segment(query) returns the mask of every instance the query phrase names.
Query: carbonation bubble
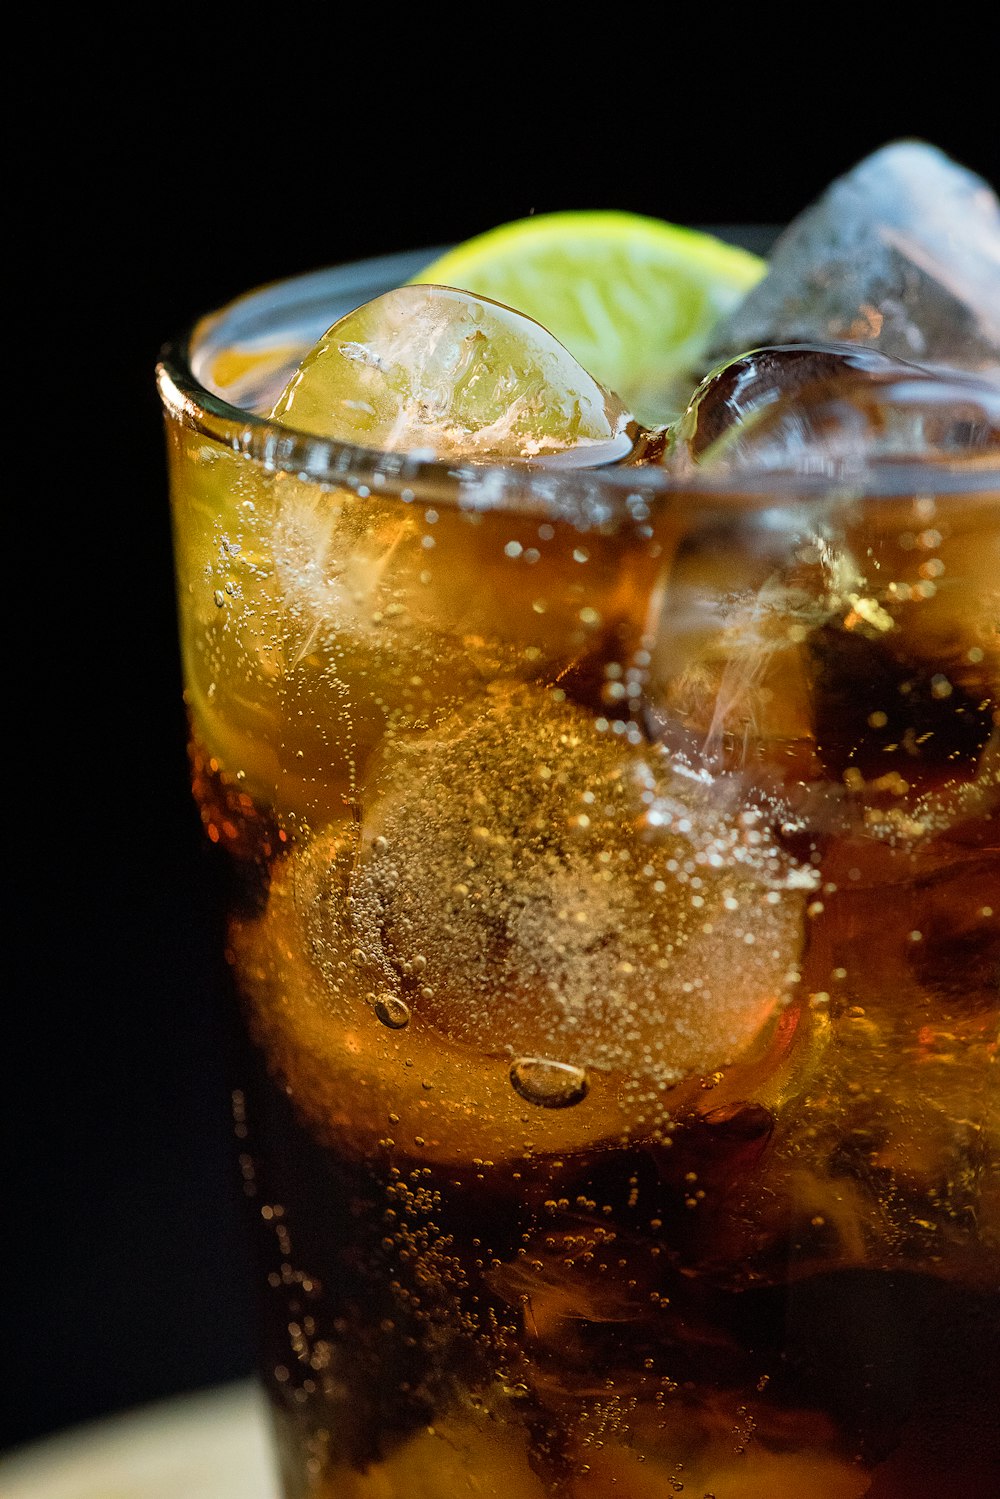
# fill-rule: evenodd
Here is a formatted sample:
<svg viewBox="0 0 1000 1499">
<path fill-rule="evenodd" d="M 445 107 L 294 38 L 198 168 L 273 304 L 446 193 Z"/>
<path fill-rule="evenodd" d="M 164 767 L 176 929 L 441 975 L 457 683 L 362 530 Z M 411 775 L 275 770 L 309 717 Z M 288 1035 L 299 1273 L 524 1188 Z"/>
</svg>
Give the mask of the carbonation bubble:
<svg viewBox="0 0 1000 1499">
<path fill-rule="evenodd" d="M 523 1057 L 513 1063 L 510 1070 L 510 1081 L 516 1092 L 528 1102 L 546 1108 L 555 1109 L 569 1107 L 578 1103 L 586 1096 L 589 1087 L 586 1071 L 580 1067 L 539 1058 Z"/>
<path fill-rule="evenodd" d="M 381 994 L 375 999 L 374 1010 L 377 1017 L 385 1026 L 396 1030 L 405 1028 L 409 1023 L 411 1017 L 409 1008 L 402 1000 L 391 994 Z"/>
</svg>

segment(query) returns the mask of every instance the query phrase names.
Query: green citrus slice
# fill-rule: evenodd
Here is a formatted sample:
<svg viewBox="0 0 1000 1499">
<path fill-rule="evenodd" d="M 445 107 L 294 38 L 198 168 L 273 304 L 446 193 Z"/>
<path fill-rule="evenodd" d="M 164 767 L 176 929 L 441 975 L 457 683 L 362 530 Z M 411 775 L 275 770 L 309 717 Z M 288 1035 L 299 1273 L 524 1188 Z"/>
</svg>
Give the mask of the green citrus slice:
<svg viewBox="0 0 1000 1499">
<path fill-rule="evenodd" d="M 713 235 L 646 216 L 617 211 L 570 211 L 526 218 L 492 229 L 451 249 L 411 279 L 416 283 L 434 283 L 465 289 L 516 309 L 545 326 L 604 387 L 615 392 L 639 419 L 653 425 L 668 419 L 684 406 L 697 377 L 699 358 L 718 319 L 733 308 L 765 272 L 764 260 Z"/>
</svg>

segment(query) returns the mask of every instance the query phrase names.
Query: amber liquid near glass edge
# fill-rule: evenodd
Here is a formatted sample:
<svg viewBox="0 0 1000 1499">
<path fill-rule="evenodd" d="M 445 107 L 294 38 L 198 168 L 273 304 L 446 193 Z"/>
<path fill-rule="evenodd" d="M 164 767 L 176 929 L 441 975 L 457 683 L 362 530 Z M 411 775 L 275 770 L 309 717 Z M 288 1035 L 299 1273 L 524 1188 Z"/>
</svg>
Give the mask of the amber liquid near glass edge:
<svg viewBox="0 0 1000 1499">
<path fill-rule="evenodd" d="M 285 1496 L 710 1496 L 714 1499 L 914 1499 L 993 1494 L 1000 1479 L 1000 1128 L 995 1092 L 999 886 L 995 666 L 978 641 L 1000 529 L 1000 476 L 870 499 L 781 488 L 771 503 L 560 476 L 567 503 L 548 510 L 529 480 L 498 509 L 465 504 L 432 469 L 330 477 L 322 484 L 276 462 L 273 439 L 196 411 L 167 372 L 164 388 L 195 796 L 232 881 L 227 956 L 250 1044 L 235 1102 L 239 1157 L 261 1254 L 263 1367 Z M 830 558 L 866 557 L 879 587 L 832 608 Z M 967 642 L 932 586 L 942 572 L 964 588 Z"/>
</svg>

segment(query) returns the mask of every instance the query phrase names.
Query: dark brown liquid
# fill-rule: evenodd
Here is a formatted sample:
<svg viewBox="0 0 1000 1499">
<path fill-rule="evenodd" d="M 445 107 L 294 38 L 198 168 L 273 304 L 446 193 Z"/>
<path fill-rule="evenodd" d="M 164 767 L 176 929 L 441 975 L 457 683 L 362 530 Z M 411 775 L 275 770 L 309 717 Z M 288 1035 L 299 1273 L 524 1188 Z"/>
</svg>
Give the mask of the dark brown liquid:
<svg viewBox="0 0 1000 1499">
<path fill-rule="evenodd" d="M 388 1137 L 367 1158 L 319 1140 L 288 1082 L 247 1042 L 237 1106 L 240 1155 L 261 1258 L 263 1371 L 276 1416 L 283 1479 L 289 1497 L 475 1493 L 502 1496 L 632 1496 L 681 1493 L 725 1499 L 943 1499 L 988 1499 L 1000 1484 L 1000 1302 L 997 1279 L 1000 1190 L 995 1086 L 998 929 L 985 898 L 1000 866 L 981 825 L 976 839 L 937 852 L 932 865 L 876 870 L 849 840 L 827 843 L 825 863 L 844 883 L 813 918 L 803 981 L 833 1031 L 803 1091 L 779 1111 L 750 1097 L 718 1103 L 711 1079 L 661 1137 L 496 1162 L 480 1160 L 473 1126 L 465 1160 L 439 1163 Z M 242 909 L 267 912 L 266 866 L 278 840 L 252 815 L 242 831 L 262 862 L 239 858 Z"/>
<path fill-rule="evenodd" d="M 1000 1484 L 1000 1118 L 996 1074 L 1000 1004 L 1000 743 L 996 689 L 996 496 L 900 497 L 770 512 L 671 503 L 616 529 L 575 517 L 424 508 L 270 479 L 177 440 L 177 463 L 193 468 L 191 504 L 181 507 L 188 697 L 197 736 L 194 784 L 209 835 L 232 865 L 229 961 L 253 1045 L 237 1087 L 241 1162 L 261 1247 L 263 1354 L 288 1499 L 664 1499 L 992 1499 Z"/>
<path fill-rule="evenodd" d="M 883 1497 L 990 1496 L 998 1479 L 1000 1305 L 995 1294 L 918 1270 L 821 1269 L 782 1285 L 720 1284 L 716 1269 L 699 1273 L 679 1184 L 664 1182 L 649 1153 L 634 1151 L 552 1166 L 532 1185 L 554 1206 L 527 1209 L 523 1183 L 496 1181 L 497 1172 L 440 1173 L 399 1158 L 394 1165 L 352 1166 L 314 1144 L 279 1088 L 265 1083 L 247 1099 L 268 1145 L 251 1136 L 264 1290 L 264 1367 L 277 1418 L 283 1475 L 290 1495 L 347 1492 L 392 1459 L 404 1485 L 408 1444 L 423 1444 L 413 1458 L 415 1484 L 435 1467 L 429 1428 L 441 1422 L 471 1437 L 477 1474 L 495 1426 L 498 1470 L 512 1442 L 534 1479 L 529 1494 L 626 1494 L 633 1457 L 679 1486 L 695 1452 L 710 1446 L 750 1471 L 768 1455 L 801 1454 L 782 1496 L 851 1492 Z M 749 1493 L 736 1476 L 717 1498 Z M 627 1461 L 607 1461 L 607 1451 L 620 1443 Z"/>
</svg>

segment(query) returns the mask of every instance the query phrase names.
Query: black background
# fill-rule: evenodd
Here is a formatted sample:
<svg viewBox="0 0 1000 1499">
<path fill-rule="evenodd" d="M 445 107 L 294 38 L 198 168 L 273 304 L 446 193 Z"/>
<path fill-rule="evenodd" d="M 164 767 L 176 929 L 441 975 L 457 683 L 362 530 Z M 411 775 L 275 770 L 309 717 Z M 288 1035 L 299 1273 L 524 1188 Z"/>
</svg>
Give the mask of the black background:
<svg viewBox="0 0 1000 1499">
<path fill-rule="evenodd" d="M 512 218 L 563 208 L 626 208 L 686 223 L 783 222 L 868 151 L 902 134 L 930 139 L 996 184 L 1000 178 L 989 39 L 970 31 L 921 44 L 919 62 L 842 17 L 822 36 L 748 35 L 749 12 L 721 67 L 722 15 L 665 13 L 655 27 L 601 15 L 591 55 L 567 60 L 564 34 L 509 20 L 476 38 L 451 22 L 404 30 L 387 12 L 357 18 L 355 35 L 282 16 L 253 21 L 154 11 L 105 31 L 92 16 L 72 34 L 34 35 L 13 47 L 10 75 L 17 119 L 8 175 L 9 238 L 25 263 L 8 281 L 13 330 L 6 451 L 17 480 L 7 486 L 7 650 L 16 703 L 8 727 L 7 859 L 13 895 L 7 969 L 3 1207 L 6 1246 L 3 1297 L 7 1446 L 134 1404 L 244 1374 L 252 1365 L 251 1319 L 218 1024 L 217 908 L 187 784 L 161 431 L 152 373 L 159 345 L 197 314 L 267 280 L 359 257 L 458 240 Z M 815 51 L 837 54 L 827 78 L 816 76 Z"/>
</svg>

